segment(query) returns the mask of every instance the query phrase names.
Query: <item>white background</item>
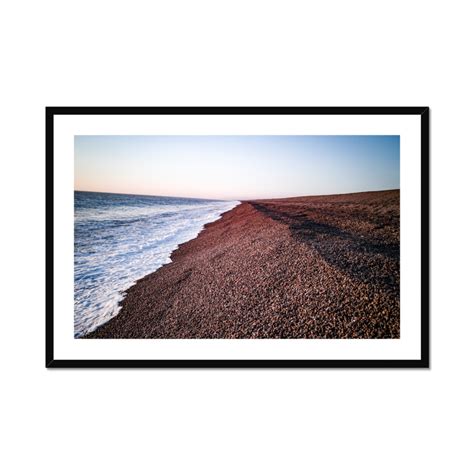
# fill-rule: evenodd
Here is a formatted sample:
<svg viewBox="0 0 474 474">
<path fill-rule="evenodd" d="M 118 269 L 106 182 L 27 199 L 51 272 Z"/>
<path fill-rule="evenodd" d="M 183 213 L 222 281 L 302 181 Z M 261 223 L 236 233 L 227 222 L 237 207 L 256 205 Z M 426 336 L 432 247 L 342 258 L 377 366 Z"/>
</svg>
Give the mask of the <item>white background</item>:
<svg viewBox="0 0 474 474">
<path fill-rule="evenodd" d="M 2 365 L 0 471 L 10 473 L 40 472 L 57 473 L 262 473 L 366 473 L 472 472 L 473 389 L 472 380 L 474 317 L 472 306 L 472 120 L 473 98 L 471 2 L 371 2 L 259 1 L 83 2 L 2 2 L 0 9 L 1 80 L 1 167 L 2 341 L 0 345 Z M 143 370 L 44 370 L 44 108 L 50 105 L 431 105 L 432 223 L 432 368 L 428 370 L 171 371 Z"/>
</svg>

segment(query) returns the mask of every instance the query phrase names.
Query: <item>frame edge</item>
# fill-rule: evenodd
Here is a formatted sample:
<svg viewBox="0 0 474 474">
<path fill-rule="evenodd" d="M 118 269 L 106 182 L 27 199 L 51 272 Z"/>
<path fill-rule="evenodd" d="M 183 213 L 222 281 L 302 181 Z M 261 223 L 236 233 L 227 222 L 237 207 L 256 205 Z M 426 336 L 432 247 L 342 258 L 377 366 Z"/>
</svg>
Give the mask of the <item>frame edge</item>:
<svg viewBox="0 0 474 474">
<path fill-rule="evenodd" d="M 45 368 L 162 368 L 243 369 L 247 368 L 268 369 L 353 368 L 366 369 L 375 368 L 430 368 L 429 313 L 429 153 L 430 149 L 429 136 L 429 107 L 277 107 L 92 107 L 56 107 L 45 107 L 45 146 L 46 162 L 45 171 L 46 231 L 46 309 L 46 337 Z M 207 114 L 247 114 L 256 112 L 271 115 L 275 114 L 354 115 L 369 115 L 373 114 L 394 115 L 420 115 L 421 125 L 421 282 L 422 289 L 421 306 L 421 358 L 412 360 L 62 360 L 54 359 L 54 195 L 54 115 L 109 115 L 122 114 L 126 115 L 141 114 Z"/>
<path fill-rule="evenodd" d="M 54 302 L 53 298 L 54 290 L 54 228 L 53 224 L 54 214 L 54 163 L 53 159 L 54 147 L 54 110 L 49 107 L 45 107 L 45 152 L 46 156 L 45 163 L 45 185 L 46 221 L 46 233 L 45 237 L 46 241 L 45 275 L 46 281 L 46 309 L 46 321 L 45 330 L 46 334 L 45 367 L 51 367 L 54 360 L 54 328 L 53 324 Z"/>
<path fill-rule="evenodd" d="M 427 106 L 421 114 L 421 294 L 421 359 L 425 364 L 426 369 L 430 367 L 430 319 L 429 315 L 430 307 L 429 294 L 430 282 L 429 257 L 430 255 L 430 234 L 429 230 L 430 222 L 429 218 L 430 208 L 429 200 L 430 196 L 429 180 L 430 172 L 430 165 L 429 161 L 430 149 L 430 131 L 429 124 L 430 110 Z"/>
</svg>

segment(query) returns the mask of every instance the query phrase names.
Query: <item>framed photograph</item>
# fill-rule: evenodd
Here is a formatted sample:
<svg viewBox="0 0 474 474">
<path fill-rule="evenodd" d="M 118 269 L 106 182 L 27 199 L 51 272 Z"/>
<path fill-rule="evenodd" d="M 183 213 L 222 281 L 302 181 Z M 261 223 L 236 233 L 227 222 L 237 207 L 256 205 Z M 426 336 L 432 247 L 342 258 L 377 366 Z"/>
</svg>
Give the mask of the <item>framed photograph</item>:
<svg viewBox="0 0 474 474">
<path fill-rule="evenodd" d="M 423 107 L 47 107 L 46 112 L 46 367 L 254 368 L 427 368 L 429 359 L 429 108 Z"/>
</svg>

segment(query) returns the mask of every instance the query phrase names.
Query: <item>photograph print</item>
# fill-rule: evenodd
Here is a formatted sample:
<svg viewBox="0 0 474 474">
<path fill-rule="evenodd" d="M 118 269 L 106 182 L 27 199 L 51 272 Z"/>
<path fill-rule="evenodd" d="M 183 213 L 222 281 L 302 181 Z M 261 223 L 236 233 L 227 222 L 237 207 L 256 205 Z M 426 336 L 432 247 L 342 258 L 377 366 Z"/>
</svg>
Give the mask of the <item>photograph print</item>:
<svg viewBox="0 0 474 474">
<path fill-rule="evenodd" d="M 321 133 L 308 134 L 303 123 L 301 134 L 267 133 L 263 113 L 250 133 L 240 133 L 242 114 L 212 114 L 202 108 L 187 115 L 192 121 L 204 113 L 210 124 L 192 134 L 188 121 L 181 126 L 174 116 L 176 130 L 163 125 L 162 133 L 135 133 L 140 128 L 134 125 L 129 133 L 100 133 L 100 128 L 77 126 L 77 132 L 62 132 L 69 140 L 69 168 L 73 178 L 69 237 L 73 237 L 68 274 L 72 278 L 67 310 L 47 319 L 47 366 L 221 367 L 290 367 L 427 366 L 426 346 L 422 348 L 426 329 L 422 308 L 401 301 L 401 219 L 401 193 L 421 195 L 421 187 L 407 191 L 401 187 L 401 150 L 404 132 L 381 134 L 376 126 L 373 134 Z M 55 326 L 59 317 L 72 356 L 54 358 Z M 419 169 L 422 163 L 422 115 L 416 107 L 404 115 L 396 113 L 388 117 L 417 119 L 419 148 L 414 150 Z M 237 126 L 211 133 L 213 121 L 237 116 Z M 415 356 L 397 355 L 417 335 Z M 55 168 L 62 145 L 51 144 Z M 49 109 L 50 115 L 61 119 L 61 108 Z M 282 111 L 282 125 L 295 117 Z M 412 266 L 421 281 L 421 261 Z M 81 111 L 76 116 L 82 124 L 89 117 Z M 57 212 L 54 204 L 54 231 L 56 237 Z M 59 276 L 55 266 L 54 296 Z M 319 122 L 326 115 L 314 110 Z M 422 299 L 421 286 L 413 301 Z M 417 219 L 421 234 L 421 206 Z M 125 123 L 136 116 L 122 115 Z M 161 120 L 168 117 L 155 109 Z M 350 122 L 359 118 L 348 113 Z M 90 115 L 102 112 L 92 108 Z"/>
</svg>

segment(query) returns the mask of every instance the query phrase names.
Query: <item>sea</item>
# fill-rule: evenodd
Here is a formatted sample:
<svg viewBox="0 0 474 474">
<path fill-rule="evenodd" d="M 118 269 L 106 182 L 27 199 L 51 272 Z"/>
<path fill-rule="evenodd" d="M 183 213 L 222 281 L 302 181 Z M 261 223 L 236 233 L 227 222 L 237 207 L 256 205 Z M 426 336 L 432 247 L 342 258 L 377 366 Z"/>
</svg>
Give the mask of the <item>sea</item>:
<svg viewBox="0 0 474 474">
<path fill-rule="evenodd" d="M 103 324 L 118 314 L 126 290 L 134 285 L 136 281 L 171 261 L 170 255 L 179 245 L 196 237 L 206 224 L 218 220 L 222 214 L 238 205 L 239 201 L 223 201 L 170 197 L 116 194 L 75 191 L 74 266 L 74 336 L 79 338 Z"/>
</svg>

